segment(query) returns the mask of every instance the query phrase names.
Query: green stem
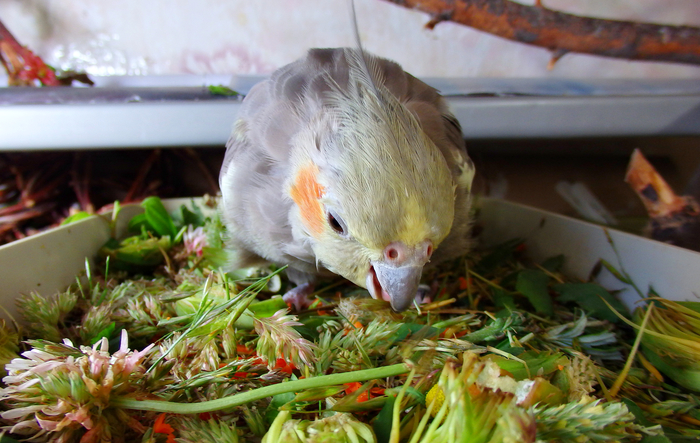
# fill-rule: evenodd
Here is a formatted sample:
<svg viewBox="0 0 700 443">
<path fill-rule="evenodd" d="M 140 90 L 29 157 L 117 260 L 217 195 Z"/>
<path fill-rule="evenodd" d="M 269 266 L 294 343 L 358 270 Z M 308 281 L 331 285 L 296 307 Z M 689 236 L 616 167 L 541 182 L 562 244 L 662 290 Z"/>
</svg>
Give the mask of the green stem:
<svg viewBox="0 0 700 443">
<path fill-rule="evenodd" d="M 508 294 L 513 294 L 513 292 L 509 291 L 497 284 L 491 281 L 472 270 L 468 270 L 468 273 L 487 284 L 488 285 L 500 290 L 501 290 Z"/>
<path fill-rule="evenodd" d="M 182 403 L 154 400 L 136 400 L 128 398 L 118 398 L 111 400 L 110 405 L 126 409 L 162 412 L 178 414 L 193 414 L 216 411 L 237 406 L 279 394 L 290 392 L 297 392 L 308 389 L 383 378 L 400 375 L 409 372 L 410 368 L 407 364 L 402 363 L 389 366 L 350 372 L 327 375 L 285 382 L 248 391 L 223 398 L 195 403 Z"/>
<path fill-rule="evenodd" d="M 416 370 L 412 370 L 409 374 L 407 379 L 402 388 L 399 392 L 396 399 L 392 413 L 392 426 L 390 436 L 390 443 L 398 443 L 400 438 L 400 423 L 401 403 L 407 389 L 410 385 Z"/>
<path fill-rule="evenodd" d="M 644 334 L 646 326 L 654 306 L 653 304 L 649 304 L 648 309 L 645 315 L 625 365 L 612 386 L 609 391 L 609 396 L 613 398 L 616 397 L 629 372 Z"/>
</svg>

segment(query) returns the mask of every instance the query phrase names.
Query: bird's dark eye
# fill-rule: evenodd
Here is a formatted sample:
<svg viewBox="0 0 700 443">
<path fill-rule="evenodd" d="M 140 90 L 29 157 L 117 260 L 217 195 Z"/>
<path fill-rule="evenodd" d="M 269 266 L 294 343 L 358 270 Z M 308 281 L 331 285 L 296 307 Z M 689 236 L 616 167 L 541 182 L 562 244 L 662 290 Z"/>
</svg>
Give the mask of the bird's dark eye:
<svg viewBox="0 0 700 443">
<path fill-rule="evenodd" d="M 340 218 L 336 215 L 331 212 L 327 212 L 327 218 L 329 226 L 337 233 L 341 235 L 346 235 L 346 230 L 344 224 Z"/>
</svg>

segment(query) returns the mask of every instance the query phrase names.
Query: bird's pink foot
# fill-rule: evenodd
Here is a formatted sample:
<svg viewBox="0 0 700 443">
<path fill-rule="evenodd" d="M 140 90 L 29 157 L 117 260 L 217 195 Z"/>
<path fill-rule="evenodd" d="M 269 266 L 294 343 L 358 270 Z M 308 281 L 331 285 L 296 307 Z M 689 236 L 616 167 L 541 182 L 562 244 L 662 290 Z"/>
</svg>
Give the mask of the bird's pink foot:
<svg viewBox="0 0 700 443">
<path fill-rule="evenodd" d="M 300 311 L 307 308 L 312 304 L 314 300 L 310 298 L 311 294 L 314 292 L 314 284 L 310 283 L 304 283 L 290 290 L 283 295 L 283 299 L 288 305 L 293 306 L 295 310 Z"/>
</svg>

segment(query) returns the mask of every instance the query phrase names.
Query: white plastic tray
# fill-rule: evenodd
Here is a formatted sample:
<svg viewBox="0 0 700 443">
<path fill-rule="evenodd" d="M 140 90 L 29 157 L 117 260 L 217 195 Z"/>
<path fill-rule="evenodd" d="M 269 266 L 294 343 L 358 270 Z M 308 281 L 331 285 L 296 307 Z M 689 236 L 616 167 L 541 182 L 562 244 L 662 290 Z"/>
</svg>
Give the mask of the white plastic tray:
<svg viewBox="0 0 700 443">
<path fill-rule="evenodd" d="M 0 87 L 0 150 L 94 149 L 111 148 L 200 146 L 225 145 L 240 106 L 240 100 L 211 96 L 204 85 L 227 84 L 244 94 L 261 77 L 195 76 L 95 78 L 98 87 L 22 90 Z M 628 136 L 675 136 L 700 134 L 700 83 L 692 80 L 638 80 L 608 79 L 582 80 L 562 79 L 434 78 L 424 80 L 444 93 L 467 139 L 505 139 Z"/>
</svg>

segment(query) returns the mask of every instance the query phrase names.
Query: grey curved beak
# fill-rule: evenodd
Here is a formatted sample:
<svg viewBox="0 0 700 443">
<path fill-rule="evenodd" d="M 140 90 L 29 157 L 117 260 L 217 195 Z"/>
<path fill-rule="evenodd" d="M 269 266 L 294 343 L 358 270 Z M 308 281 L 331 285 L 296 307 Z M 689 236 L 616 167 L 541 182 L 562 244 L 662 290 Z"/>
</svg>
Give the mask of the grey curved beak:
<svg viewBox="0 0 700 443">
<path fill-rule="evenodd" d="M 372 294 L 377 298 L 383 299 L 390 302 L 393 310 L 400 312 L 405 310 L 410 307 L 414 300 L 417 292 L 423 270 L 423 266 L 412 265 L 394 266 L 379 262 L 372 264 L 380 287 L 375 289 L 377 292 L 381 291 L 381 294 Z"/>
</svg>

